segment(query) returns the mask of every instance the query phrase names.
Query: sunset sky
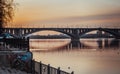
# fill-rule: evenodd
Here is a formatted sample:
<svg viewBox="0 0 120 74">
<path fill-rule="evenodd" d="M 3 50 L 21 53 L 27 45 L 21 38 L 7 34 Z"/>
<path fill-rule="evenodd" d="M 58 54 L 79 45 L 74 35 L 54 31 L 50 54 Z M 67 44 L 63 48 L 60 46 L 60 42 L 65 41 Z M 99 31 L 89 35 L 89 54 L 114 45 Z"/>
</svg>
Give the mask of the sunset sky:
<svg viewBox="0 0 120 74">
<path fill-rule="evenodd" d="M 23 24 L 23 25 L 27 24 L 28 25 L 32 25 L 42 27 L 45 23 L 45 26 L 54 26 L 52 25 L 58 26 L 62 26 L 67 24 L 67 26 L 72 26 L 77 24 L 77 26 L 95 26 L 116 27 L 120 27 L 120 0 L 15 0 L 15 3 L 18 3 L 17 7 L 15 11 L 15 15 L 13 23 L 16 25 Z"/>
</svg>

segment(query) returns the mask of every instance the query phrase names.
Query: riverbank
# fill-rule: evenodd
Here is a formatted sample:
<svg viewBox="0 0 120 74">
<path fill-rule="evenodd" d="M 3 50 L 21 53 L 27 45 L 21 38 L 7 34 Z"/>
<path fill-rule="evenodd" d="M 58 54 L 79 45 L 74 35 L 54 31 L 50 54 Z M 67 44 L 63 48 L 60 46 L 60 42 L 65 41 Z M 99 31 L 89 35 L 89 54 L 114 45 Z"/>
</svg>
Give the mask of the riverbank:
<svg viewBox="0 0 120 74">
<path fill-rule="evenodd" d="M 0 68 L 0 74 L 29 74 L 31 73 L 26 73 L 26 72 L 14 69 L 8 67 L 8 68 L 3 66 L 1 67 Z"/>
</svg>

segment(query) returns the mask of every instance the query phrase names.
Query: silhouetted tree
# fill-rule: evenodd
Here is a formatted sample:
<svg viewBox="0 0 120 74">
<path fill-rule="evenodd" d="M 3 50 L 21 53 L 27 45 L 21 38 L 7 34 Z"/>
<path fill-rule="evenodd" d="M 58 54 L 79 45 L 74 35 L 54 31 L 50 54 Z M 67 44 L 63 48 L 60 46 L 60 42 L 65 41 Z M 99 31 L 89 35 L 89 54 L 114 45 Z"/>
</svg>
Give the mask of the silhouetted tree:
<svg viewBox="0 0 120 74">
<path fill-rule="evenodd" d="M 6 25 L 7 25 L 9 21 L 10 23 L 13 17 L 13 6 L 14 8 L 13 0 L 0 0 L 0 28 L 2 28 Z"/>
<path fill-rule="evenodd" d="M 8 22 L 10 22 L 12 20 L 13 16 L 13 9 L 14 3 L 13 5 L 13 0 L 0 0 L 0 28 L 3 28 L 6 24 L 7 26 Z M 5 66 L 5 64 L 6 66 L 8 61 L 6 61 L 6 55 L 4 56 L 0 55 L 0 63 Z M 1 29 L 0 30 L 0 34 L 3 33 Z"/>
</svg>

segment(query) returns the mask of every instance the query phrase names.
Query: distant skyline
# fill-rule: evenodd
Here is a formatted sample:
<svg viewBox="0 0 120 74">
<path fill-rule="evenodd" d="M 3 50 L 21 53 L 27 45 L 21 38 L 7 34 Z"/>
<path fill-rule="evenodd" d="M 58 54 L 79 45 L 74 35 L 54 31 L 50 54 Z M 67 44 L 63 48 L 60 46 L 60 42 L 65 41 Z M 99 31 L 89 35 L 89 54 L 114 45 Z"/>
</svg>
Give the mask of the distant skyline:
<svg viewBox="0 0 120 74">
<path fill-rule="evenodd" d="M 74 25 L 75 24 L 79 24 L 81 26 L 87 25 L 92 26 L 98 26 L 98 25 L 102 27 L 102 26 L 107 27 L 119 27 L 120 29 L 120 0 L 15 0 L 15 3 L 19 3 L 19 6 L 18 4 L 15 13 L 15 15 L 13 23 L 18 25 L 21 24 L 28 24 L 33 25 L 44 26 L 41 24 L 48 24 L 45 26 L 52 26 L 53 24 L 56 25 L 62 26 L 66 24 L 68 24 L 68 26 Z M 101 25 L 102 24 L 104 25 Z"/>
</svg>

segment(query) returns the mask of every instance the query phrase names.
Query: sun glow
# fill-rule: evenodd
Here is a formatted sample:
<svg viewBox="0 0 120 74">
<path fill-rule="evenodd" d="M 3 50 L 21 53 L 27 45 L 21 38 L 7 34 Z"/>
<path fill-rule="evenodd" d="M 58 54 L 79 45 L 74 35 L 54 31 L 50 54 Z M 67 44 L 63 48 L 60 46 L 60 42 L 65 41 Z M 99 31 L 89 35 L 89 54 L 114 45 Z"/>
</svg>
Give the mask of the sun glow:
<svg viewBox="0 0 120 74">
<path fill-rule="evenodd" d="M 37 26 L 42 24 L 98 24 L 115 24 L 111 26 L 114 26 L 116 24 L 118 28 L 120 23 L 120 13 L 119 15 L 120 9 L 120 5 L 118 0 L 99 0 L 101 1 L 95 0 L 91 0 L 93 1 L 87 0 L 15 0 L 16 3 L 19 3 L 18 8 L 17 6 L 18 10 L 16 10 L 15 18 L 14 19 L 13 24 L 20 26 L 17 24 L 29 24 L 29 25 L 33 24 Z M 42 26 L 38 26 L 40 27 Z"/>
</svg>

